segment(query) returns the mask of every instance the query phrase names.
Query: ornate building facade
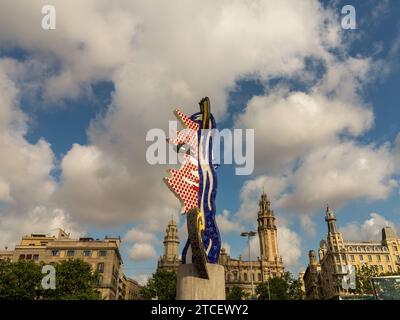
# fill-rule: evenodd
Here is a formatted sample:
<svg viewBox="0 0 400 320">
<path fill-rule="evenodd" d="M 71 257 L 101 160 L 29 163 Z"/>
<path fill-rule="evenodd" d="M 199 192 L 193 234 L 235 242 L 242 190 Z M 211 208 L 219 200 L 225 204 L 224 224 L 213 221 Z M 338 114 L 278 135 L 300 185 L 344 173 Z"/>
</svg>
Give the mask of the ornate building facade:
<svg viewBox="0 0 400 320">
<path fill-rule="evenodd" d="M 254 261 L 243 260 L 241 256 L 237 259 L 232 258 L 227 254 L 225 249 L 221 249 L 220 264 L 225 267 L 225 278 L 227 291 L 231 290 L 233 286 L 237 286 L 241 288 L 247 293 L 251 294 L 252 290 L 251 283 L 251 277 L 253 277 L 254 288 L 260 283 L 264 282 L 271 277 L 282 276 L 284 269 L 282 258 L 279 254 L 277 239 L 277 228 L 275 222 L 276 219 L 273 210 L 271 210 L 271 204 L 266 194 L 263 193 L 259 202 L 259 210 L 257 216 L 259 242 L 260 246 L 259 250 L 260 256 Z"/>
<path fill-rule="evenodd" d="M 238 286 L 248 293 L 252 293 L 251 282 L 251 276 L 253 276 L 254 289 L 260 283 L 271 277 L 279 276 L 283 274 L 284 270 L 283 262 L 278 250 L 276 219 L 267 195 L 263 193 L 259 202 L 259 209 L 257 217 L 258 227 L 258 234 L 260 246 L 259 252 L 260 256 L 254 261 L 248 261 L 248 259 L 244 259 L 240 256 L 236 259 L 229 256 L 224 248 L 221 249 L 219 263 L 225 267 L 225 272 L 226 288 L 228 292 L 234 286 Z M 179 257 L 179 240 L 177 226 L 175 221 L 171 220 L 168 224 L 163 241 L 164 247 L 163 256 L 159 257 L 157 269 L 171 271 L 177 271 L 180 262 Z M 251 275 L 251 268 L 253 272 Z"/>
<path fill-rule="evenodd" d="M 14 250 L 10 250 L 0 251 L 0 259 L 7 259 L 14 262 L 25 260 L 48 264 L 55 263 L 71 259 L 80 259 L 91 265 L 93 271 L 97 271 L 99 275 L 97 286 L 97 290 L 101 293 L 103 299 L 115 300 L 120 299 L 126 299 L 132 296 L 127 294 L 135 289 L 137 293 L 140 288 L 139 284 L 135 281 L 127 277 L 123 274 L 122 267 L 123 262 L 120 253 L 120 245 L 121 241 L 119 237 L 106 237 L 103 239 L 83 238 L 75 239 L 70 237 L 70 234 L 59 228 L 57 235 L 41 234 L 37 233 L 23 236 L 21 240 L 20 244 L 16 245 Z"/>
<path fill-rule="evenodd" d="M 309 264 L 304 275 L 304 280 L 307 299 L 337 299 L 350 294 L 347 290 L 343 289 L 341 284 L 343 276 L 347 275 L 346 266 L 353 266 L 357 269 L 363 265 L 376 266 L 381 273 L 388 273 L 400 271 L 400 238 L 397 237 L 395 231 L 389 226 L 382 228 L 382 241 L 345 241 L 336 226 L 336 218 L 335 214 L 328 206 L 326 210 L 325 218 L 328 228 L 327 240 L 321 240 L 318 252 L 319 258 L 318 261 L 314 250 L 309 251 Z"/>
</svg>

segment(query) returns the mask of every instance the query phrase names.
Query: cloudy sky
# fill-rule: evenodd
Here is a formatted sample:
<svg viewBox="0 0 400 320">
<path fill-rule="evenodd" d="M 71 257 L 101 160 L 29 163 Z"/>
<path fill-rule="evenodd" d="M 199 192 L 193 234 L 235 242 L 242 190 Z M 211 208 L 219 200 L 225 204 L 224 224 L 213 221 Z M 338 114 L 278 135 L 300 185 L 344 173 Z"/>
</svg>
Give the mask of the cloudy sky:
<svg viewBox="0 0 400 320">
<path fill-rule="evenodd" d="M 249 128 L 255 130 L 255 172 L 249 176 L 236 176 L 234 164 L 218 168 L 219 186 L 217 198 L 218 219 L 224 243 L 234 258 L 243 253 L 247 245 L 239 235 L 242 230 L 255 228 L 258 200 L 263 187 L 270 198 L 277 217 L 279 248 L 287 268 L 296 273 L 305 268 L 308 249 L 317 248 L 319 240 L 325 236 L 324 208 L 327 202 L 337 213 L 339 226 L 347 239 L 378 239 L 380 227 L 388 225 L 399 227 L 400 83 L 400 8 L 396 1 L 352 1 L 356 10 L 357 28 L 349 31 L 341 28 L 341 9 L 348 1 L 285 0 L 176 1 L 89 0 L 81 1 L 3 1 L 0 6 L 0 245 L 12 247 L 24 233 L 49 232 L 60 225 L 75 236 L 84 235 L 95 237 L 119 234 L 124 241 L 122 249 L 125 273 L 142 281 L 155 270 L 167 221 L 173 216 L 179 220 L 182 243 L 185 237 L 185 219 L 179 215 L 180 204 L 162 182 L 167 166 L 146 163 L 146 133 L 153 128 L 168 129 L 168 121 L 173 119 L 172 109 L 179 106 L 187 115 L 197 111 L 197 102 L 204 96 L 209 96 L 219 128 Z M 44 30 L 41 26 L 42 6 L 52 4 L 56 10 L 56 30 Z M 253 252 L 257 255 L 257 243 L 255 239 Z"/>
</svg>

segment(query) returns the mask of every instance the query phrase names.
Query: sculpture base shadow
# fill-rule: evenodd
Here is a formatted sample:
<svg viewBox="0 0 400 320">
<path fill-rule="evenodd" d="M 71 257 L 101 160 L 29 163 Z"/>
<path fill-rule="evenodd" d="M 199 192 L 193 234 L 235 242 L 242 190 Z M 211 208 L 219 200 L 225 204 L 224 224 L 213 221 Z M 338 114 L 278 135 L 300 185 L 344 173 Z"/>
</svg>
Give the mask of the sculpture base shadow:
<svg viewBox="0 0 400 320">
<path fill-rule="evenodd" d="M 177 276 L 177 291 L 176 300 L 225 300 L 225 278 L 224 267 L 218 264 L 207 264 L 209 279 L 200 278 L 194 264 L 183 264 L 179 266 Z"/>
</svg>

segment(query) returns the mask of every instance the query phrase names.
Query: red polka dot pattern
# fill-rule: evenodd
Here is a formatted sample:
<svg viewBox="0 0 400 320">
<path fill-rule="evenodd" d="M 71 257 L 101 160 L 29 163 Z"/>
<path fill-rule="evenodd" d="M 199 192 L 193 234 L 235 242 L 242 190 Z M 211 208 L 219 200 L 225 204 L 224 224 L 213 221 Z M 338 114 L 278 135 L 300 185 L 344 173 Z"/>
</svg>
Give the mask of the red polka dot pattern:
<svg viewBox="0 0 400 320">
<path fill-rule="evenodd" d="M 198 124 L 193 121 L 179 110 L 177 108 L 174 113 L 181 122 L 186 128 L 178 133 L 177 138 L 171 142 L 176 145 L 181 144 L 186 144 L 191 147 L 192 155 L 184 154 L 184 160 L 180 169 L 178 170 L 173 169 L 169 170 L 171 177 L 163 179 L 169 187 L 180 200 L 183 205 L 182 212 L 187 213 L 190 209 L 198 207 L 199 180 L 198 175 L 198 161 L 197 157 L 198 151 L 197 133 L 199 129 Z"/>
</svg>

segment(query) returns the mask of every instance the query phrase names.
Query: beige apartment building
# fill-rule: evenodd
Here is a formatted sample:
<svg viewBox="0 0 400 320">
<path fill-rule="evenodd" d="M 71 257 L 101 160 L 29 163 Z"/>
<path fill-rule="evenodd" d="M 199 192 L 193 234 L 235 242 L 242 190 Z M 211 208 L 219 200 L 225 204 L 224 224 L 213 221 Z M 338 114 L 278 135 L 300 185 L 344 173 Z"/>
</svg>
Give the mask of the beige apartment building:
<svg viewBox="0 0 400 320">
<path fill-rule="evenodd" d="M 76 239 L 70 238 L 70 235 L 60 228 L 57 236 L 51 236 L 44 234 L 34 234 L 23 236 L 19 245 L 16 245 L 14 251 L 0 251 L 0 258 L 8 258 L 12 261 L 31 260 L 48 264 L 70 259 L 80 259 L 90 264 L 93 271 L 97 271 L 99 275 L 99 279 L 97 288 L 101 293 L 103 299 L 125 299 L 128 295 L 126 290 L 133 290 L 131 287 L 135 282 L 124 275 L 122 271 L 122 259 L 120 253 L 120 238 L 112 237 L 105 237 L 103 240 L 90 238 L 89 237 Z"/>
<path fill-rule="evenodd" d="M 344 269 L 347 266 L 355 266 L 356 269 L 364 265 L 373 266 L 377 266 L 380 273 L 390 273 L 400 271 L 400 240 L 393 229 L 388 226 L 383 228 L 381 241 L 345 241 L 336 226 L 336 217 L 334 212 L 327 206 L 325 218 L 328 226 L 327 240 L 321 240 L 318 252 L 319 257 L 318 261 L 314 251 L 310 249 L 309 256 L 309 264 L 303 277 L 305 285 L 307 299 L 338 299 L 342 297 L 350 295 L 349 291 L 342 288 L 341 284 L 343 276 L 348 274 Z"/>
</svg>

